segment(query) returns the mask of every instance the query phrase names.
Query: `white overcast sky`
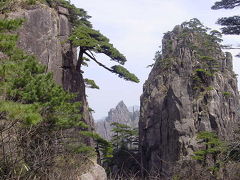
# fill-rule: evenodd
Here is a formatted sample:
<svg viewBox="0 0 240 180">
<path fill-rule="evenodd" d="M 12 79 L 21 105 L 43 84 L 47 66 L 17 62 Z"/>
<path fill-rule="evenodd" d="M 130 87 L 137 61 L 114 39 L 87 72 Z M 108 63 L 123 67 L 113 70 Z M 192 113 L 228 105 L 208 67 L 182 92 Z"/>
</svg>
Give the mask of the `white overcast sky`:
<svg viewBox="0 0 240 180">
<path fill-rule="evenodd" d="M 238 14 L 238 8 L 231 10 L 211 10 L 211 6 L 214 4 L 215 0 L 71 0 L 72 3 L 81 8 L 85 9 L 92 18 L 90 20 L 95 28 L 108 37 L 115 47 L 127 57 L 126 67 L 140 78 L 141 82 L 138 84 L 125 81 L 119 78 L 115 75 L 108 72 L 92 62 L 88 67 L 84 69 L 84 78 L 94 79 L 96 83 L 100 86 L 100 90 L 95 90 L 87 89 L 88 100 L 91 108 L 96 111 L 93 115 L 96 120 L 106 116 L 109 109 L 115 107 L 118 102 L 122 100 L 129 106 L 140 104 L 140 97 L 142 93 L 142 87 L 147 78 L 150 71 L 146 66 L 153 63 L 153 58 L 155 53 L 160 45 L 164 33 L 173 29 L 174 26 L 192 18 L 197 18 L 205 25 L 211 28 L 216 29 L 220 28 L 215 23 L 218 18 L 224 16 L 229 16 Z M 240 38 L 237 36 L 224 36 L 225 44 L 231 43 L 238 46 Z M 111 66 L 115 64 L 110 62 L 108 57 L 102 56 L 98 56 L 99 60 L 107 65 Z M 240 74 L 240 60 L 235 58 L 234 63 L 234 68 L 237 74 Z"/>
</svg>

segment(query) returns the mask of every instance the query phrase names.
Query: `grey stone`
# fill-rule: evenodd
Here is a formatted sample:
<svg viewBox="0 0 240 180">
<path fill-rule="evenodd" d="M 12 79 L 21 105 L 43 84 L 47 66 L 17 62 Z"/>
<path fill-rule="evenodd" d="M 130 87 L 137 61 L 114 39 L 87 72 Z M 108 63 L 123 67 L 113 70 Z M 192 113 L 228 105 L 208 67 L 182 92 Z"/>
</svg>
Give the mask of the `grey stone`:
<svg viewBox="0 0 240 180">
<path fill-rule="evenodd" d="M 120 101 L 116 107 L 117 108 L 113 108 L 108 112 L 108 116 L 105 119 L 98 121 L 95 123 L 96 131 L 98 133 L 104 138 L 108 140 L 110 140 L 113 135 L 112 131 L 112 127 L 111 124 L 115 122 L 127 125 L 131 127 L 136 128 L 138 127 L 139 117 L 139 111 L 133 109 L 133 112 L 130 112 L 126 105 L 125 105 L 123 101 Z"/>
<path fill-rule="evenodd" d="M 60 14 L 67 15 L 68 17 L 69 13 L 68 9 L 61 6 L 58 6 L 58 13 Z"/>
<path fill-rule="evenodd" d="M 56 11 L 52 10 L 54 9 L 39 6 L 33 9 L 25 10 L 11 13 L 9 16 L 13 18 L 16 17 L 20 18 L 21 17 L 27 19 L 23 26 L 19 31 L 19 36 L 20 38 L 18 46 L 25 50 L 30 54 L 37 56 L 41 63 L 47 66 L 47 72 L 54 72 L 53 74 L 54 78 L 59 85 L 61 85 L 63 76 L 62 69 L 61 70 L 63 60 L 62 55 L 61 48 L 62 50 L 61 44 L 58 37 L 59 35 L 58 30 L 59 32 L 59 17 Z"/>
<path fill-rule="evenodd" d="M 143 93 L 141 97 L 141 105 L 139 125 L 140 135 L 140 147 L 142 155 L 142 160 L 144 168 L 150 173 L 159 173 L 165 177 L 170 178 L 175 164 L 182 160 L 191 160 L 191 155 L 193 155 L 193 151 L 199 148 L 196 138 L 197 133 L 201 131 L 212 131 L 217 133 L 222 140 L 230 140 L 233 136 L 234 129 L 239 121 L 239 95 L 237 87 L 237 80 L 232 69 L 232 58 L 230 53 L 225 54 L 221 50 L 219 44 L 213 43 L 213 51 L 208 51 L 206 47 L 202 45 L 197 32 L 190 33 L 184 38 L 179 38 L 184 29 L 177 25 L 172 32 L 168 32 L 164 37 L 162 42 L 163 46 L 162 54 L 163 58 L 156 62 L 143 88 Z M 205 77 L 204 81 L 202 85 L 210 90 L 200 90 L 196 88 L 196 81 L 194 81 L 194 70 L 198 68 L 203 68 L 203 61 L 195 54 L 199 51 L 191 49 L 191 46 L 187 46 L 186 43 L 194 45 L 205 50 L 204 56 L 212 56 L 220 66 L 218 71 L 212 76 Z M 224 92 L 231 93 L 225 97 Z"/>
<path fill-rule="evenodd" d="M 231 70 L 233 68 L 232 55 L 230 52 L 226 52 L 226 66 Z"/>
<path fill-rule="evenodd" d="M 62 36 L 68 36 L 70 32 L 70 24 L 67 17 L 65 15 L 61 15 L 61 13 L 59 16 L 60 20 L 59 24 L 60 22 L 60 31 L 59 35 Z M 61 39 L 66 41 L 68 39 Z"/>
<path fill-rule="evenodd" d="M 107 176 L 105 171 L 103 167 L 99 166 L 98 164 L 94 164 L 88 171 L 88 172 L 82 175 L 77 179 L 80 180 L 107 180 Z"/>
<path fill-rule="evenodd" d="M 18 9 L 14 12 L 10 12 L 8 15 L 9 18 L 25 18 L 26 20 L 23 25 L 18 31 L 19 39 L 18 46 L 23 49 L 29 54 L 36 56 L 40 63 L 47 67 L 47 72 L 52 72 L 54 80 L 65 89 L 65 90 L 76 94 L 76 97 L 74 101 L 81 101 L 81 106 L 82 119 L 90 126 L 88 130 L 93 131 L 94 129 L 94 122 L 91 113 L 89 112 L 89 108 L 85 92 L 85 86 L 82 73 L 76 70 L 77 55 L 77 51 L 68 40 L 68 38 L 71 32 L 71 25 L 66 15 L 63 15 L 63 9 L 59 9 L 60 14 L 54 9 L 42 4 L 40 4 L 28 9 Z M 95 164 L 89 172 L 94 177 L 93 180 L 105 180 L 106 174 L 103 168 Z M 71 138 L 76 138 L 76 143 L 81 143 L 82 139 L 77 128 L 72 128 L 63 132 Z M 93 142 L 89 137 L 84 140 L 88 145 L 93 145 Z M 101 178 L 96 174 L 98 173 L 104 178 Z M 1 53 L 0 57 L 3 57 Z"/>
<path fill-rule="evenodd" d="M 94 129 L 94 124 L 93 119 L 91 115 L 88 110 L 88 104 L 86 98 L 85 90 L 85 86 L 82 74 L 76 71 L 77 52 L 76 48 L 72 47 L 72 46 L 68 40 L 68 38 L 71 32 L 71 25 L 66 15 L 67 9 L 62 7 L 58 7 L 58 12 L 53 8 L 51 8 L 45 5 L 41 4 L 42 5 L 37 5 L 30 9 L 18 9 L 18 11 L 12 12 L 7 16 L 10 18 L 25 18 L 26 20 L 22 28 L 18 32 L 20 39 L 18 43 L 19 46 L 30 54 L 32 54 L 36 56 L 42 64 L 46 65 L 48 72 L 53 72 L 53 77 L 57 83 L 63 87 L 66 90 L 77 94 L 76 101 L 81 101 L 82 105 L 81 110 L 83 114 L 83 118 L 86 123 L 90 125 L 90 129 Z"/>
</svg>

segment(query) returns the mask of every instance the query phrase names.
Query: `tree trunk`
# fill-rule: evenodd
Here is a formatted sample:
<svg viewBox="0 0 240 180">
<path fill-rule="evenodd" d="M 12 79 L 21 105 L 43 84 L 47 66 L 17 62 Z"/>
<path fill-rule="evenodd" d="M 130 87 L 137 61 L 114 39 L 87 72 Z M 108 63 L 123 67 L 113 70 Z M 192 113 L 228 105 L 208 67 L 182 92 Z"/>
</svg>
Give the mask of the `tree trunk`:
<svg viewBox="0 0 240 180">
<path fill-rule="evenodd" d="M 83 58 L 84 50 L 81 46 L 80 48 L 79 55 L 76 67 L 76 71 L 81 72 L 81 66 L 83 62 Z"/>
</svg>

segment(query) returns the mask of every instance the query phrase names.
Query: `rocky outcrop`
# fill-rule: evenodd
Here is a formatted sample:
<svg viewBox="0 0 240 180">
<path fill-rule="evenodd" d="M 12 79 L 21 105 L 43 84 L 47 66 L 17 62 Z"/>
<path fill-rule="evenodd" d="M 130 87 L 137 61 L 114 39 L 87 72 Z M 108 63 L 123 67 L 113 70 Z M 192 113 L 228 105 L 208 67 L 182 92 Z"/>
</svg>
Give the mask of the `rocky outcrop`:
<svg viewBox="0 0 240 180">
<path fill-rule="evenodd" d="M 117 108 L 113 108 L 108 112 L 108 116 L 103 120 L 97 121 L 96 124 L 96 132 L 98 133 L 104 138 L 108 140 L 110 140 L 113 134 L 112 131 L 111 123 L 117 122 L 118 123 L 127 125 L 131 127 L 136 128 L 138 127 L 139 115 L 140 114 L 138 110 L 134 110 L 134 107 L 132 112 L 131 112 L 124 103 L 122 100 L 121 103 L 120 101 L 116 107 Z"/>
<path fill-rule="evenodd" d="M 209 35 L 197 29 L 190 29 L 182 25 L 175 27 L 173 31 L 165 34 L 162 43 L 162 54 L 156 62 L 149 76 L 148 80 L 144 83 L 143 93 L 141 97 L 141 107 L 139 127 L 140 129 L 140 145 L 142 156 L 142 164 L 149 173 L 157 173 L 162 175 L 163 179 L 171 177 L 172 170 L 177 161 L 190 160 L 194 150 L 198 149 L 196 134 L 202 131 L 214 131 L 222 140 L 230 140 L 233 136 L 234 127 L 239 120 L 239 96 L 236 76 L 232 69 L 232 58 L 230 53 L 223 53 L 214 35 Z"/>
<path fill-rule="evenodd" d="M 54 78 L 56 82 L 60 85 L 66 90 L 73 93 L 77 93 L 76 101 L 81 101 L 82 105 L 83 118 L 85 122 L 93 128 L 94 126 L 92 117 L 88 110 L 88 104 L 86 99 L 85 88 L 84 82 L 82 74 L 76 71 L 77 55 L 77 49 L 73 48 L 68 40 L 68 38 L 71 32 L 71 25 L 68 19 L 69 14 L 68 9 L 59 6 L 56 8 L 51 8 L 44 4 L 40 4 L 31 6 L 26 9 L 19 8 L 15 11 L 6 15 L 10 18 L 23 18 L 26 20 L 23 26 L 18 33 L 20 38 L 19 42 L 19 46 L 30 54 L 36 55 L 42 64 L 46 65 L 48 72 L 52 72 Z"/>
<path fill-rule="evenodd" d="M 89 169 L 87 173 L 85 173 L 78 178 L 78 180 L 107 180 L 107 176 L 104 168 L 99 165 L 95 163 L 89 168 Z"/>
<path fill-rule="evenodd" d="M 45 4 L 38 3 L 35 5 L 21 8 L 21 5 L 13 12 L 3 15 L 10 19 L 23 18 L 25 19 L 24 25 L 18 30 L 19 39 L 18 46 L 30 54 L 36 56 L 39 61 L 46 66 L 46 71 L 52 73 L 55 81 L 67 91 L 77 94 L 74 100 L 81 102 L 81 112 L 83 120 L 89 125 L 89 129 L 90 131 L 94 130 L 94 124 L 93 119 L 89 110 L 85 92 L 85 86 L 83 78 L 83 75 L 76 70 L 77 56 L 77 49 L 72 46 L 68 39 L 72 29 L 71 24 L 69 21 L 69 17 L 68 9 L 61 7 L 52 8 Z M 91 138 L 83 138 L 80 134 L 78 128 L 72 128 L 63 131 L 61 134 L 65 138 L 63 141 L 71 139 L 71 143 L 93 145 Z M 78 155 L 76 161 L 85 161 L 79 163 L 83 164 L 87 170 L 86 173 L 92 175 L 92 180 L 105 180 L 106 174 L 103 168 L 96 164 L 89 166 L 89 170 L 85 159 Z M 66 173 L 75 172 L 75 167 L 79 168 L 76 174 L 74 174 L 74 178 L 68 177 L 71 179 L 76 179 L 80 177 L 83 172 L 81 172 L 81 167 L 77 166 L 69 169 L 63 169 L 69 166 L 59 166 L 59 175 Z M 100 175 L 96 175 L 96 173 L 100 173 Z M 1 53 L 0 56 L 4 56 Z M 67 162 L 67 155 L 66 160 Z"/>
</svg>

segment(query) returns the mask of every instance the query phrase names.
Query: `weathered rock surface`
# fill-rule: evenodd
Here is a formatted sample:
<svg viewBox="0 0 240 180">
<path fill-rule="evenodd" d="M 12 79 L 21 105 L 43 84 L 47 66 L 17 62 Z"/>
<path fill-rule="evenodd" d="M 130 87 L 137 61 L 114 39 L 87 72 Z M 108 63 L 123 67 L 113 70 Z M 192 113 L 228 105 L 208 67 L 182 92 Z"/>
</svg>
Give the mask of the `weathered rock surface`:
<svg viewBox="0 0 240 180">
<path fill-rule="evenodd" d="M 97 121 L 95 124 L 97 134 L 98 133 L 104 138 L 108 140 L 110 140 L 113 134 L 111 131 L 112 130 L 111 123 L 115 122 L 127 125 L 131 127 L 136 128 L 138 127 L 139 115 L 140 113 L 137 109 L 135 112 L 134 108 L 132 112 L 129 111 L 129 110 L 122 100 L 116 107 L 117 108 L 113 108 L 108 112 L 108 116 L 103 120 Z"/>
<path fill-rule="evenodd" d="M 104 168 L 99 165 L 95 163 L 93 164 L 95 165 L 92 165 L 88 172 L 80 176 L 78 180 L 107 180 L 107 176 Z"/>
<path fill-rule="evenodd" d="M 72 47 L 71 43 L 67 40 L 71 32 L 71 24 L 68 19 L 68 9 L 61 7 L 55 9 L 43 4 L 37 4 L 26 9 L 22 9 L 19 7 L 16 11 L 8 13 L 6 16 L 9 18 L 22 18 L 26 19 L 23 25 L 18 32 L 19 38 L 18 46 L 26 51 L 30 54 L 35 55 L 39 60 L 43 64 L 47 66 L 47 72 L 52 72 L 54 80 L 66 90 L 73 93 L 77 94 L 75 101 L 81 101 L 81 111 L 83 116 L 83 120 L 89 125 L 89 130 L 94 130 L 94 124 L 93 119 L 89 110 L 85 92 L 85 86 L 83 78 L 83 75 L 76 70 L 77 54 L 77 49 Z M 105 171 L 101 166 L 94 164 L 89 171 L 89 180 L 105 180 L 106 175 Z M 73 128 L 63 132 L 68 136 L 75 140 L 75 143 L 82 143 L 83 140 L 79 133 L 79 129 Z M 85 138 L 85 143 L 92 145 L 92 140 Z M 79 176 L 84 172 L 80 172 Z M 0 56 L 3 56 L 1 52 Z"/>
<path fill-rule="evenodd" d="M 76 101 L 82 101 L 82 106 L 83 118 L 85 122 L 93 128 L 94 126 L 93 120 L 91 115 L 88 110 L 88 104 L 86 99 L 85 88 L 84 82 L 82 74 L 76 71 L 77 54 L 77 50 L 73 48 L 68 40 L 68 38 L 71 32 L 71 25 L 68 19 L 68 9 L 62 7 L 58 7 L 57 10 L 48 6 L 43 4 L 39 4 L 27 9 L 22 9 L 20 8 L 14 12 L 8 14 L 8 18 L 25 18 L 26 20 L 23 26 L 18 33 L 20 38 L 19 43 L 19 47 L 25 50 L 30 54 L 37 56 L 41 63 L 47 66 L 47 72 L 53 72 L 53 76 L 56 82 L 60 85 L 66 90 L 77 94 Z"/>
<path fill-rule="evenodd" d="M 196 134 L 201 131 L 213 131 L 217 133 L 219 137 L 225 140 L 230 140 L 233 136 L 234 127 L 239 120 L 239 96 L 236 77 L 232 69 L 232 58 L 230 53 L 223 53 L 220 48 L 220 44 L 216 43 L 213 37 L 209 35 L 204 35 L 198 32 L 188 31 L 182 26 L 176 26 L 172 32 L 168 32 L 164 37 L 162 43 L 162 57 L 159 57 L 152 70 L 147 81 L 145 82 L 141 99 L 141 107 L 139 127 L 140 129 L 140 146 L 142 154 L 142 164 L 147 171 L 152 173 L 156 172 L 165 177 L 171 177 L 171 171 L 175 163 L 184 160 L 190 160 L 194 150 L 198 149 Z"/>
</svg>

